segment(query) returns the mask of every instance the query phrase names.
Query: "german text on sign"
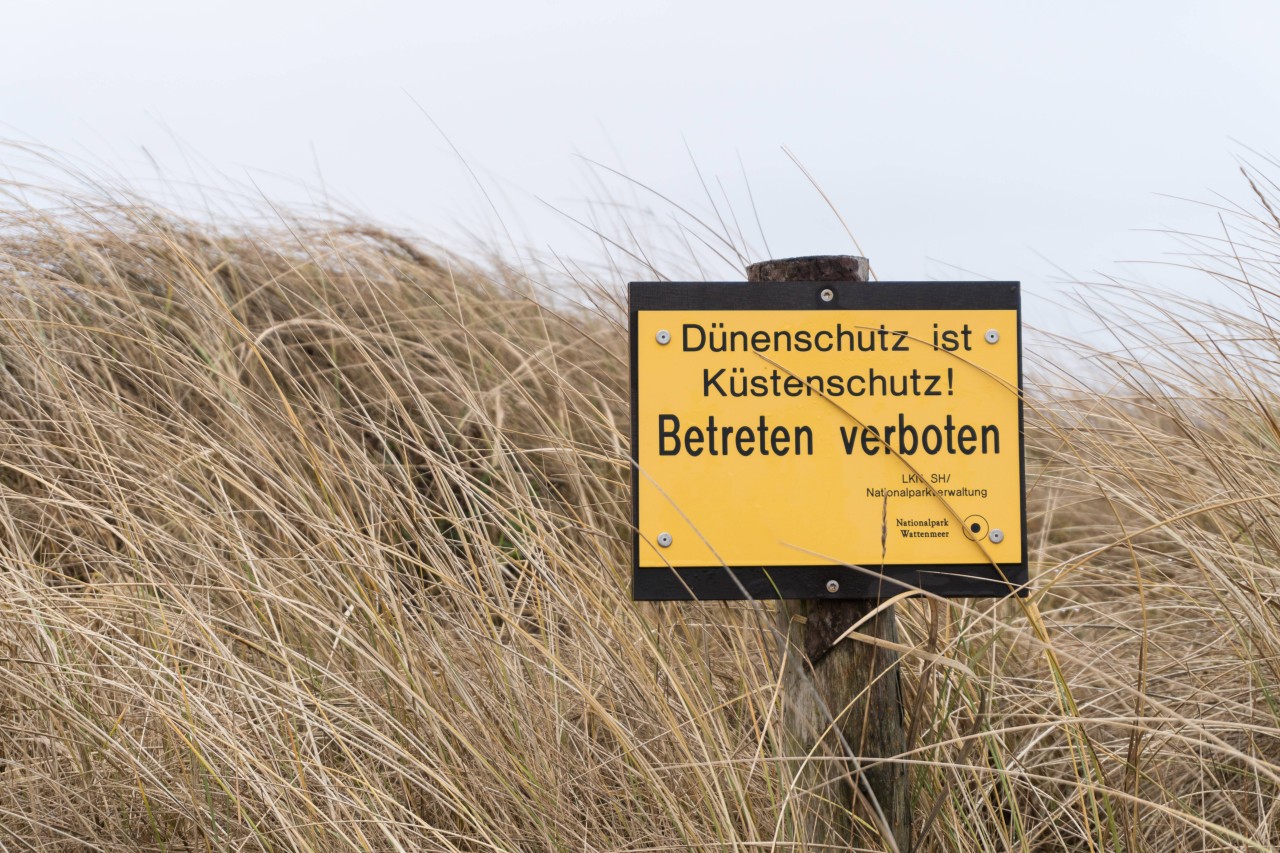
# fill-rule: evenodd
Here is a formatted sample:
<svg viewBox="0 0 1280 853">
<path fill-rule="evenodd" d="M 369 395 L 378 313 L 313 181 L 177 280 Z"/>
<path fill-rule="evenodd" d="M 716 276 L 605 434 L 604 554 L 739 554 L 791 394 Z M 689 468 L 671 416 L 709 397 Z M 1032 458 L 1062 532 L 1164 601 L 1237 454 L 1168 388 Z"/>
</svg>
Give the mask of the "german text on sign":
<svg viewBox="0 0 1280 853">
<path fill-rule="evenodd" d="M 1005 595 L 1025 584 L 1023 471 L 1019 309 L 1017 284 L 964 283 L 775 285 L 662 283 L 631 285 L 636 597 L 644 598 L 828 597 L 859 597 L 885 597 L 913 587 L 948 595 Z M 819 297 L 824 288 L 836 294 L 829 302 Z"/>
</svg>

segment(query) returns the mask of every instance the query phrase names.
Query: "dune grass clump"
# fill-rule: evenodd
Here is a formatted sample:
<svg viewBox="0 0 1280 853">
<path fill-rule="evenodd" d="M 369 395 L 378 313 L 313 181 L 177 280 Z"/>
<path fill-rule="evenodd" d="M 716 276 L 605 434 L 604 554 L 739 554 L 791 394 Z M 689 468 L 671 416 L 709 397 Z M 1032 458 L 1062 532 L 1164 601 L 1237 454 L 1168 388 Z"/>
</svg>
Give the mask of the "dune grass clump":
<svg viewBox="0 0 1280 853">
<path fill-rule="evenodd" d="M 426 255 L 393 235 L 345 226 L 223 236 L 145 208 L 111 208 L 86 218 L 29 216 L 2 244 L 3 536 L 0 702 L 0 827 L 12 838 L 60 849 L 78 839 L 100 849 L 531 849 L 638 841 L 698 844 L 715 825 L 746 834 L 761 785 L 722 774 L 715 763 L 750 755 L 740 699 L 707 716 L 705 696 L 761 674 L 752 638 L 731 630 L 662 630 L 627 602 L 623 347 L 614 331 L 590 320 L 587 328 L 528 298 L 516 281 Z"/>
<path fill-rule="evenodd" d="M 64 208 L 11 210 L 0 241 L 0 839 L 7 848 L 39 850 L 811 850 L 803 816 L 842 788 L 806 787 L 779 729 L 779 655 L 771 603 L 656 605 L 630 602 L 626 344 L 612 282 L 593 286 L 590 312 L 552 295 L 521 271 L 426 250 L 399 235 L 342 221 L 234 229 L 190 221 L 144 203 L 78 200 Z M 1191 302 L 1117 300 L 1118 345 L 1061 374 L 1041 365 L 1027 393 L 1033 594 L 1022 602 L 908 600 L 898 605 L 911 762 L 916 840 L 920 850 L 1266 850 L 1280 844 L 1280 343 L 1273 327 L 1280 229 L 1263 206 L 1231 249 L 1205 259 L 1205 279 L 1235 280 L 1254 306 L 1234 313 Z M 860 826 L 858 844 L 884 849 L 872 826 Z"/>
</svg>

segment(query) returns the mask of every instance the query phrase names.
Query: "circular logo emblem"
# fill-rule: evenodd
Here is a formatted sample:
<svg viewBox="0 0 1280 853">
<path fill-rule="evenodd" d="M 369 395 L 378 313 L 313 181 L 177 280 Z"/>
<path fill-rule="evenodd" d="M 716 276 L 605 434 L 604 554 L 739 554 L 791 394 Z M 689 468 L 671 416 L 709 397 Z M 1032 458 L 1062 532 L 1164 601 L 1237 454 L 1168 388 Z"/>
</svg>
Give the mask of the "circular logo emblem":
<svg viewBox="0 0 1280 853">
<path fill-rule="evenodd" d="M 983 516 L 975 514 L 965 518 L 962 524 L 964 533 L 970 540 L 979 541 L 983 539 L 987 536 L 989 528 L 989 524 Z"/>
</svg>

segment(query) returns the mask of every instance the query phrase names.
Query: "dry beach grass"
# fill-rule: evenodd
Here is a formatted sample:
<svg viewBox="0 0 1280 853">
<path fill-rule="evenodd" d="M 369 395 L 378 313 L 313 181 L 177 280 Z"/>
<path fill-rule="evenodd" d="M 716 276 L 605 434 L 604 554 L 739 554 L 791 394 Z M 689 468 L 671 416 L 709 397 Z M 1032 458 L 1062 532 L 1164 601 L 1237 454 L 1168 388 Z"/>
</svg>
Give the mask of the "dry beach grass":
<svg viewBox="0 0 1280 853">
<path fill-rule="evenodd" d="M 187 221 L 145 204 L 69 199 L 62 209 L 28 207 L 9 214 L 0 245 L 0 842 L 8 850 L 790 850 L 798 815 L 827 790 L 799 790 L 779 749 L 777 652 L 770 604 L 645 605 L 630 603 L 625 339 L 609 284 L 594 288 L 595 311 L 545 296 L 517 273 L 425 252 L 396 235 L 343 223 L 232 230 Z M 1266 850 L 1280 843 L 1280 342 L 1274 327 L 1280 224 L 1262 207 L 1236 216 L 1237 241 L 1210 245 L 1205 279 L 1232 279 L 1258 301 L 1252 312 L 1118 296 L 1108 321 L 1125 327 L 1113 354 L 1094 353 L 1075 377 L 1040 366 L 1028 396 L 1034 593 L 1025 603 L 904 601 L 899 607 L 909 719 L 917 838 L 924 850 Z"/>
</svg>

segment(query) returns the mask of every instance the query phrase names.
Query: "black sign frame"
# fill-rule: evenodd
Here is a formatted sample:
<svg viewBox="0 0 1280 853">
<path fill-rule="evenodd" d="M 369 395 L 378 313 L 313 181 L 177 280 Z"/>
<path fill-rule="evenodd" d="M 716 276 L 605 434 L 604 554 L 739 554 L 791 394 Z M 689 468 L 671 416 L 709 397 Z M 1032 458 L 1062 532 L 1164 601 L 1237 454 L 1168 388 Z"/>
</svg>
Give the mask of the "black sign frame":
<svg viewBox="0 0 1280 853">
<path fill-rule="evenodd" d="M 883 600 L 910 589 L 948 598 L 969 597 L 995 598 L 1028 595 L 1028 567 L 1023 382 L 1023 336 L 1019 282 L 929 282 L 792 282 L 763 284 L 743 282 L 631 282 L 628 289 L 630 385 L 633 600 L 807 600 L 840 599 Z M 817 310 L 1015 310 L 1018 316 L 1018 450 L 1021 485 L 1022 562 L 1006 564 L 896 565 L 881 567 L 841 566 L 758 566 L 640 567 L 638 467 L 634 449 L 638 447 L 638 312 L 654 310 Z"/>
</svg>

